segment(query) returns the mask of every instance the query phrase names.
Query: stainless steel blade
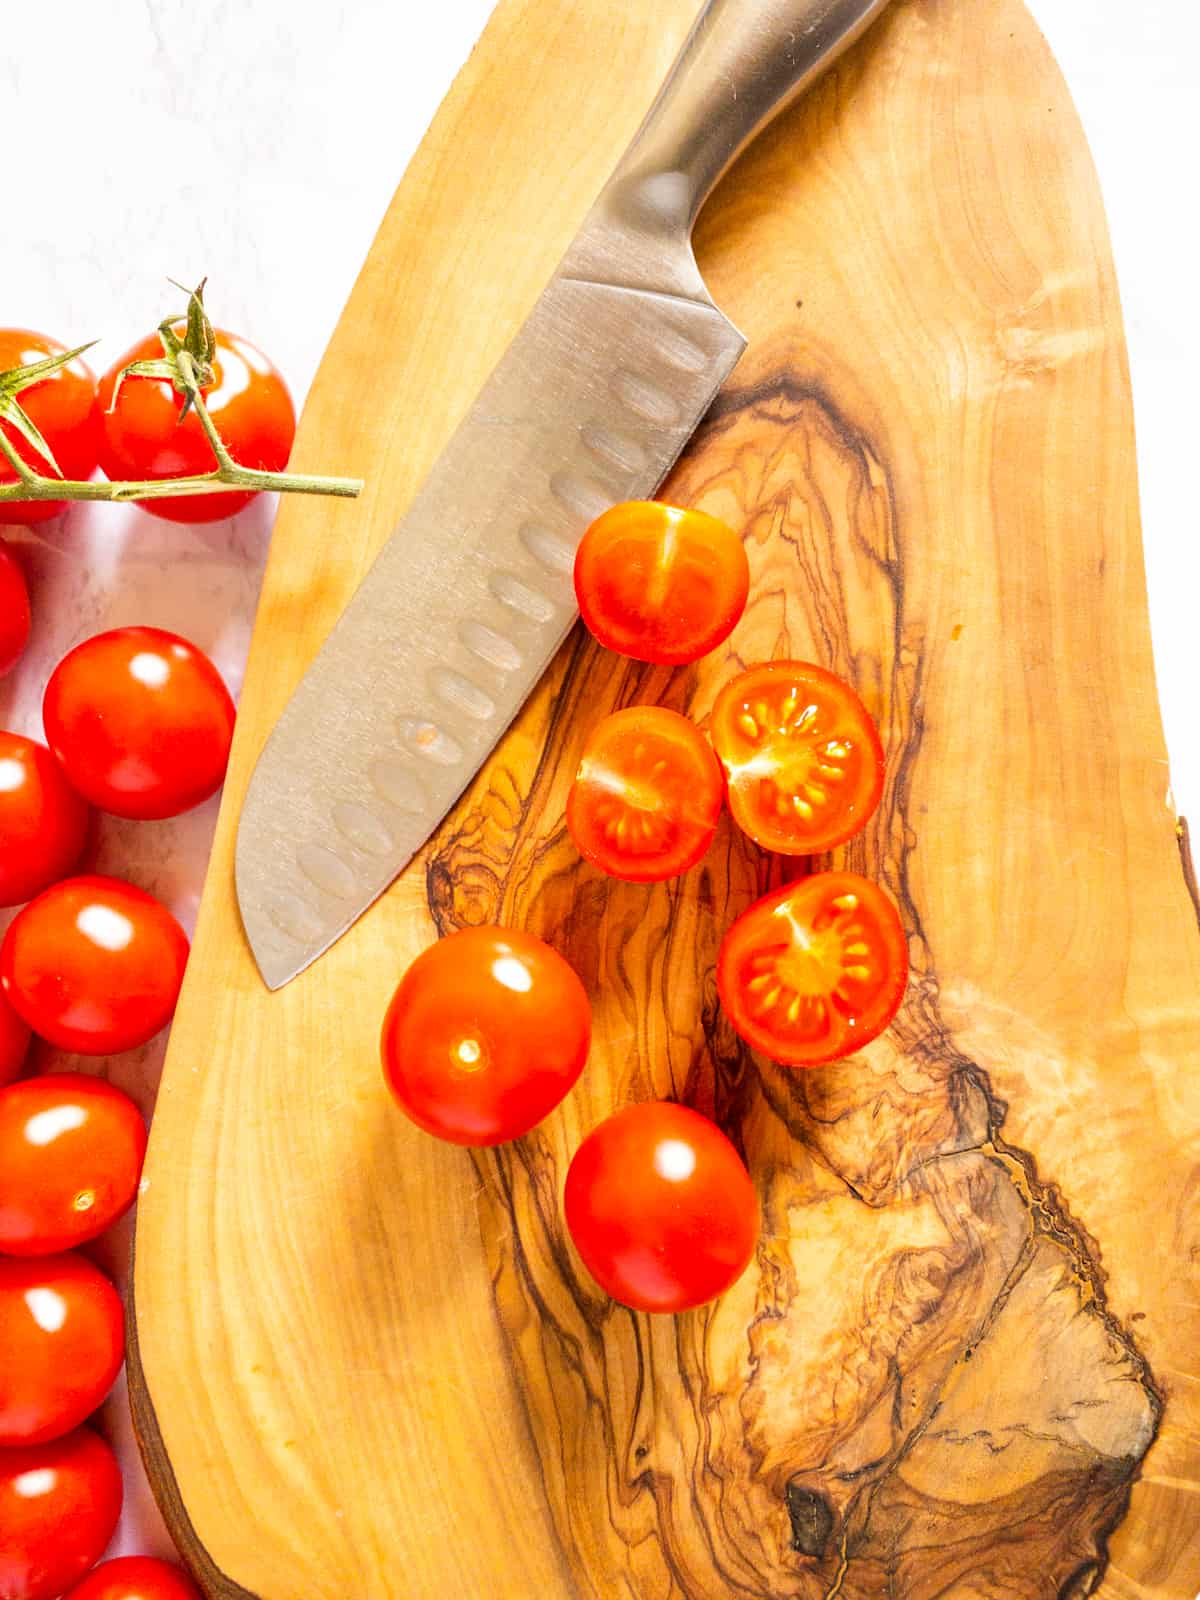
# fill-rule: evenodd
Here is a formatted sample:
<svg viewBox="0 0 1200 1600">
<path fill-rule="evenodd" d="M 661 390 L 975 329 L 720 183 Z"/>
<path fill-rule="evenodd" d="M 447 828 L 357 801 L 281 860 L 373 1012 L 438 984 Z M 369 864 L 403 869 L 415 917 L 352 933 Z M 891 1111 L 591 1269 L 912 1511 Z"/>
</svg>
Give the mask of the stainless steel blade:
<svg viewBox="0 0 1200 1600">
<path fill-rule="evenodd" d="M 577 541 L 596 514 L 619 501 L 653 495 L 744 349 L 744 339 L 710 300 L 691 254 L 690 231 L 705 195 L 742 145 L 881 12 L 888 0 L 709 0 L 634 143 L 554 276 L 319 653 L 265 745 L 244 802 L 236 846 L 236 885 L 244 926 L 266 984 L 277 989 L 313 961 L 385 890 L 461 794 L 524 701 L 576 619 L 572 570 Z"/>
</svg>

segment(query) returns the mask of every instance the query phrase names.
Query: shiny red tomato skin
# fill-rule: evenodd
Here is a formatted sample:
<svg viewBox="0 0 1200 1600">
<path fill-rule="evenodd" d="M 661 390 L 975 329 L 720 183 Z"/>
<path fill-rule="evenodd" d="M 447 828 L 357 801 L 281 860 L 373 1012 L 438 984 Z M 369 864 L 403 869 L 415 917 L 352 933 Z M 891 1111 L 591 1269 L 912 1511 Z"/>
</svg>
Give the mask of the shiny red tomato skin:
<svg viewBox="0 0 1200 1600">
<path fill-rule="evenodd" d="M 179 1565 L 150 1557 L 133 1556 L 118 1558 L 101 1563 L 65 1596 L 63 1600 L 204 1600 L 201 1591 Z"/>
<path fill-rule="evenodd" d="M 185 931 L 162 903 L 136 886 L 113 878 L 90 876 L 66 879 L 41 894 L 18 913 L 0 945 L 0 982 L 11 1004 L 38 1035 L 60 1049 L 87 1055 L 110 1055 L 144 1044 L 163 1028 L 173 1016 L 189 952 Z"/>
<path fill-rule="evenodd" d="M 94 1566 L 112 1538 L 119 1518 L 123 1494 L 121 1475 L 113 1450 L 91 1429 L 82 1426 L 63 1438 L 48 1443 L 0 1449 L 0 1600 L 54 1600 Z"/>
<path fill-rule="evenodd" d="M 55 1073 L 26 1078 L 0 1089 L 0 1254 L 28 1257 L 67 1251 L 98 1236 L 129 1208 L 136 1196 L 146 1148 L 146 1128 L 140 1112 L 130 1097 L 102 1079 L 79 1073 Z"/>
<path fill-rule="evenodd" d="M 11 731 L 0 730 L 0 906 L 16 905 L 28 901 L 72 870 L 82 854 L 88 838 L 89 807 L 71 786 L 46 747 Z"/>
<path fill-rule="evenodd" d="M 709 514 L 650 501 L 631 501 L 609 508 L 590 525 L 578 547 L 574 568 L 575 589 L 584 623 L 596 639 L 609 649 L 645 662 L 676 664 L 699 660 L 727 637 L 743 614 L 749 592 L 749 566 L 743 543 L 731 527 Z"/>
<path fill-rule="evenodd" d="M 568 1170 L 563 1201 L 567 1225 L 578 1252 L 594 1278 L 612 1298 L 636 1310 L 675 1314 L 703 1305 L 733 1286 L 751 1261 L 759 1233 L 760 1213 L 755 1188 L 735 1147 L 715 1124 L 692 1109 L 670 1102 L 649 1102 L 624 1107 L 594 1129 L 577 1149 Z"/>
<path fill-rule="evenodd" d="M 742 1039 L 774 1060 L 795 1067 L 813 1067 L 848 1056 L 876 1038 L 894 1018 L 904 997 L 909 969 L 907 942 L 900 916 L 889 896 L 875 883 L 850 872 L 826 872 L 799 879 L 755 902 L 726 932 L 718 957 L 717 984 L 722 1007 Z"/>
<path fill-rule="evenodd" d="M 17 399 L 47 443 L 64 478 L 87 480 L 96 468 L 99 437 L 95 376 L 79 357 L 20 392 Z M 0 372 L 64 353 L 67 347 L 29 329 L 0 329 Z M 66 501 L 17 501 L 0 503 L 0 523 L 40 523 L 64 510 Z M 44 476 L 54 476 L 53 469 L 14 429 L 10 422 L 0 423 L 22 458 Z M 0 483 L 11 483 L 17 476 L 8 462 L 0 455 Z"/>
<path fill-rule="evenodd" d="M 556 951 L 531 934 L 487 925 L 453 932 L 419 955 L 405 973 L 389 1007 L 382 1032 L 381 1049 L 385 1077 L 394 1098 L 416 1124 L 437 1137 L 462 1145 L 485 1146 L 512 1140 L 529 1131 L 558 1105 L 579 1078 L 590 1046 L 591 1012 L 586 992 L 576 973 Z"/>
<path fill-rule="evenodd" d="M 235 705 L 216 668 L 204 652 L 174 633 L 151 627 L 126 627 L 94 636 L 80 644 L 59 662 L 48 682 L 43 701 L 43 717 L 48 745 L 75 788 L 98 809 L 127 818 L 148 821 L 176 816 L 207 800 L 223 783 L 235 722 Z"/>
<path fill-rule="evenodd" d="M 109 1280 L 85 1258 L 72 1252 L 23 1259 L 0 1256 L 0 1347 L 6 1358 L 0 1369 L 0 1447 L 48 1442 L 69 1432 L 96 1410 L 112 1386 L 124 1358 L 124 1319 L 121 1298 Z"/>
<path fill-rule="evenodd" d="M 130 377 L 121 384 L 114 407 L 110 410 L 119 372 L 133 362 L 162 356 L 162 346 L 156 334 L 131 347 L 104 375 L 99 386 L 99 404 L 102 426 L 99 450 L 100 465 L 110 479 L 158 479 L 207 473 L 216 466 L 212 449 L 193 410 L 179 423 L 183 399 L 165 379 Z M 213 383 L 204 392 L 205 406 L 234 461 L 255 470 L 280 471 L 286 467 L 294 439 L 296 420 L 292 398 L 280 373 L 260 350 L 238 335 L 217 328 Z M 254 498 L 253 492 L 235 491 L 213 495 L 189 495 L 138 502 L 164 519 L 187 523 L 211 522 L 232 516 Z"/>
<path fill-rule="evenodd" d="M 29 1027 L 11 1006 L 0 988 L 0 1088 L 16 1079 L 20 1074 L 28 1052 L 31 1034 Z"/>
<path fill-rule="evenodd" d="M 25 650 L 31 629 L 31 615 L 28 592 L 22 568 L 12 552 L 0 541 L 0 677 L 5 676 L 15 665 Z M 0 505 L 0 522 L 3 522 L 6 508 Z"/>
<path fill-rule="evenodd" d="M 723 778 L 717 759 L 703 734 L 686 718 L 667 708 L 635 705 L 604 717 L 589 734 L 565 804 L 568 829 L 582 856 L 606 874 L 631 882 L 663 881 L 690 869 L 702 859 L 713 840 L 723 803 Z"/>
</svg>

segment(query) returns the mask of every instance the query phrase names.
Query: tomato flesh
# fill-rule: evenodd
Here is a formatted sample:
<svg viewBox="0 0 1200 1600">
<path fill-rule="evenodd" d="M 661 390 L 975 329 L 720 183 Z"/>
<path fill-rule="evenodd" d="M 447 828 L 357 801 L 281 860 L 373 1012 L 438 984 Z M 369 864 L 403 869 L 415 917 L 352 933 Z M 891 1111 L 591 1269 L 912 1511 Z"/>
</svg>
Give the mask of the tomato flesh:
<svg viewBox="0 0 1200 1600">
<path fill-rule="evenodd" d="M 182 1568 L 173 1563 L 150 1557 L 122 1557 L 100 1563 L 63 1600 L 203 1600 L 201 1592 Z"/>
<path fill-rule="evenodd" d="M 0 988 L 0 1087 L 12 1082 L 19 1076 L 28 1052 L 31 1032 L 27 1024 L 15 1011 Z"/>
<path fill-rule="evenodd" d="M 749 566 L 741 539 L 727 524 L 703 512 L 637 500 L 612 507 L 592 523 L 578 547 L 575 564 L 575 587 L 583 620 L 596 639 L 608 648 L 641 661 L 670 664 L 696 661 L 727 638 L 745 609 L 749 586 Z"/>
<path fill-rule="evenodd" d="M 52 1073 L 24 1079 L 0 1089 L 0 1253 L 25 1257 L 67 1251 L 96 1237 L 129 1208 L 135 1198 L 146 1147 L 145 1124 L 132 1099 L 102 1079 L 78 1073 Z"/>
<path fill-rule="evenodd" d="M 162 357 L 162 346 L 156 334 L 131 347 L 102 377 L 98 393 L 102 426 L 98 455 L 101 467 L 110 479 L 159 479 L 207 473 L 215 468 L 215 457 L 194 409 L 180 422 L 184 399 L 166 379 L 134 377 L 117 384 L 120 372 L 133 362 Z M 295 435 L 295 410 L 283 377 L 263 353 L 242 337 L 217 328 L 212 383 L 203 390 L 205 406 L 232 458 L 240 465 L 257 470 L 281 471 L 286 467 Z M 155 515 L 175 522 L 198 523 L 220 520 L 234 515 L 254 498 L 254 492 L 240 490 L 210 495 L 188 495 L 137 502 Z"/>
<path fill-rule="evenodd" d="M 71 786 L 46 747 L 15 733 L 0 729 L 0 905 L 17 905 L 33 898 L 74 868 L 85 847 L 89 824 L 89 810 L 84 800 Z"/>
<path fill-rule="evenodd" d="M 863 827 L 880 802 L 884 778 L 884 752 L 874 722 L 853 689 L 835 675 L 812 663 L 783 661 L 753 667 L 730 682 L 715 700 L 711 722 L 712 741 L 726 773 L 730 811 L 741 829 L 763 847 L 784 854 L 811 854 L 840 845 Z"/>
<path fill-rule="evenodd" d="M 42 704 L 47 743 L 75 788 L 99 809 L 130 819 L 149 820 L 176 816 L 210 798 L 224 780 L 235 723 L 235 704 L 214 665 L 202 651 L 174 633 L 150 627 L 126 627 L 91 637 L 62 658 L 49 679 Z"/>
<path fill-rule="evenodd" d="M 0 541 L 0 677 L 5 676 L 15 665 L 27 646 L 31 625 L 31 614 L 27 587 L 22 569 L 15 556 Z M 3 522 L 6 508 L 0 505 L 0 522 Z"/>
<path fill-rule="evenodd" d="M 590 1004 L 580 978 L 555 950 L 530 934 L 497 927 L 477 927 L 451 933 L 417 957 L 405 973 L 387 1012 L 380 1044 L 385 1077 L 394 1098 L 415 1124 L 439 1138 L 463 1145 L 487 1146 L 518 1138 L 547 1116 L 576 1083 L 588 1054 L 591 1026 Z"/>
<path fill-rule="evenodd" d="M 692 1109 L 670 1102 L 651 1102 L 624 1107 L 594 1129 L 578 1148 L 569 1166 L 564 1193 L 564 1214 L 575 1246 L 592 1276 L 611 1297 L 630 1307 L 648 1312 L 677 1313 L 705 1304 L 732 1286 L 751 1261 L 759 1231 L 759 1208 L 755 1188 L 735 1147 L 716 1125 Z"/>
<path fill-rule="evenodd" d="M 727 931 L 719 953 L 717 977 L 720 1000 L 739 1036 L 774 1060 L 789 1065 L 812 1066 L 849 1055 L 879 1035 L 895 1016 L 905 993 L 908 970 L 907 942 L 894 902 L 876 884 L 853 873 L 829 872 L 800 879 L 754 903 Z"/>
<path fill-rule="evenodd" d="M 87 480 L 97 465 L 99 434 L 95 377 L 79 357 L 24 389 L 16 396 L 19 404 L 44 438 L 64 478 Z M 66 346 L 28 329 L 0 329 L 0 372 L 66 353 Z M 35 524 L 54 516 L 65 508 L 65 501 L 16 501 L 0 503 L 0 523 Z M 44 477 L 55 476 L 52 466 L 6 421 L 0 425 L 22 459 Z M 0 484 L 14 482 L 17 475 L 6 459 L 0 454 Z"/>
<path fill-rule="evenodd" d="M 589 735 L 567 800 L 566 817 L 571 835 L 582 856 L 607 874 L 636 883 L 672 878 L 696 864 L 710 848 L 724 799 L 721 770 L 706 739 L 687 718 L 665 708 L 637 706 L 608 715 Z"/>
<path fill-rule="evenodd" d="M 0 1600 L 54 1600 L 94 1566 L 112 1538 L 120 1513 L 123 1491 L 120 1471 L 112 1449 L 89 1428 L 82 1427 L 54 1442 L 0 1450 Z"/>
<path fill-rule="evenodd" d="M 119 1295 L 107 1278 L 81 1255 L 66 1253 L 28 1259 L 0 1259 L 0 1346 L 7 1358 L 0 1370 L 0 1446 L 39 1443 L 63 1436 L 86 1419 L 101 1403 L 116 1377 L 124 1357 L 123 1306 Z"/>
</svg>

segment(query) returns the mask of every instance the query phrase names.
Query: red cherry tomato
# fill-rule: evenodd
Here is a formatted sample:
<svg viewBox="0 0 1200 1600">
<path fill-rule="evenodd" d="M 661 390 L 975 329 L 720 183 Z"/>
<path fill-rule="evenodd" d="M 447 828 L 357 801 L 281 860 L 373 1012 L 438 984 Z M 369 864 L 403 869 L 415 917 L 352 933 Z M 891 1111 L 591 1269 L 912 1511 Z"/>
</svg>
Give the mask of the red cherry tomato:
<svg viewBox="0 0 1200 1600">
<path fill-rule="evenodd" d="M 149 894 L 119 879 L 91 876 L 68 879 L 47 890 L 18 913 L 0 946 L 0 981 L 11 1004 L 38 1035 L 63 1050 L 92 1055 L 112 1054 L 143 1044 L 161 1030 L 173 1016 L 189 952 L 186 934 L 165 906 Z"/>
<path fill-rule="evenodd" d="M 128 1209 L 136 1195 L 146 1147 L 145 1125 L 136 1104 L 125 1094 L 102 1079 L 76 1073 L 55 1073 L 24 1079 L 0 1089 L 0 1252 L 23 1258 L 67 1250 L 95 1238 Z"/>
<path fill-rule="evenodd" d="M 95 378 L 83 361 L 76 357 L 72 362 L 23 389 L 15 398 L 49 446 L 63 478 L 88 479 L 96 467 L 99 438 Z M 0 372 L 63 354 L 67 347 L 27 329 L 0 329 Z M 48 519 L 64 509 L 64 501 L 0 501 L 0 522 L 32 524 Z M 23 460 L 44 476 L 54 476 L 53 469 L 8 421 L 0 424 Z M 6 459 L 0 454 L 0 484 L 14 482 L 16 474 Z"/>
<path fill-rule="evenodd" d="M 8 673 L 23 653 L 29 638 L 31 617 L 28 593 L 22 568 L 13 554 L 4 544 L 0 542 L 0 678 Z M 6 508 L 0 503 L 0 522 L 4 521 Z"/>
<path fill-rule="evenodd" d="M 158 479 L 206 473 L 216 466 L 213 453 L 194 410 L 180 423 L 183 399 L 166 379 L 135 377 L 122 381 L 113 407 L 113 395 L 120 372 L 132 362 L 161 357 L 163 347 L 155 334 L 134 345 L 103 375 L 98 393 L 102 428 L 99 463 L 110 479 Z M 295 410 L 283 377 L 261 351 L 240 336 L 217 329 L 213 384 L 202 391 L 207 411 L 235 462 L 256 470 L 280 471 L 286 467 L 295 434 Z M 235 491 L 213 495 L 190 495 L 140 502 L 148 511 L 172 521 L 198 523 L 229 518 L 254 498 L 253 492 Z"/>
<path fill-rule="evenodd" d="M 122 1300 L 108 1279 L 81 1255 L 68 1253 L 25 1259 L 0 1259 L 0 1348 L 6 1355 L 0 1370 L 0 1446 L 42 1443 L 61 1436 L 77 1426 L 100 1405 L 116 1377 L 124 1357 L 124 1328 Z"/>
<path fill-rule="evenodd" d="M 113 1536 L 120 1513 L 123 1492 L 120 1471 L 110 1446 L 85 1426 L 53 1442 L 0 1450 L 0 1600 L 54 1600 L 95 1565 Z"/>
<path fill-rule="evenodd" d="M 71 651 L 52 672 L 43 700 L 43 716 L 48 744 L 75 788 L 98 808 L 128 818 L 146 820 L 176 816 L 207 799 L 222 785 L 236 717 L 233 700 L 208 656 L 176 634 L 150 627 L 126 627 L 94 636 Z"/>
<path fill-rule="evenodd" d="M 829 850 L 861 830 L 879 803 L 884 781 L 884 754 L 875 724 L 851 686 L 812 663 L 781 661 L 751 668 L 728 684 L 714 703 L 710 736 L 727 774 L 729 807 L 737 824 L 762 847 L 785 854 L 808 854 Z"/>
<path fill-rule="evenodd" d="M 149 1557 L 124 1557 L 101 1563 L 65 1596 L 63 1600 L 203 1600 L 201 1592 L 182 1568 L 175 1564 Z"/>
<path fill-rule="evenodd" d="M 587 738 L 577 775 L 567 796 L 567 826 L 581 855 L 608 874 L 631 881 L 658 881 L 678 875 L 699 861 L 711 844 L 722 806 L 723 784 L 720 767 L 705 737 L 683 716 L 661 707 L 637 706 L 614 713 L 599 723 Z"/>
<path fill-rule="evenodd" d="M 637 1310 L 677 1313 L 700 1306 L 724 1292 L 739 1278 L 751 1260 L 759 1232 L 759 1208 L 754 1186 L 734 1146 L 716 1125 L 692 1109 L 670 1102 L 651 1102 L 624 1107 L 594 1129 L 577 1149 L 566 1176 L 564 1207 L 568 1228 L 585 1265 L 609 1296 Z"/>
<path fill-rule="evenodd" d="M 717 977 L 720 1001 L 740 1037 L 776 1061 L 795 1066 L 816 1065 L 849 1055 L 879 1035 L 894 1018 L 905 992 L 908 970 L 907 942 L 894 902 L 876 884 L 850 872 L 829 872 L 798 880 L 754 903 L 727 931 L 719 953 Z"/>
<path fill-rule="evenodd" d="M 0 729 L 0 905 L 17 905 L 34 897 L 75 867 L 87 840 L 89 808 L 67 781 L 46 747 L 15 733 Z"/>
<path fill-rule="evenodd" d="M 9 1003 L 0 988 L 0 1087 L 12 1082 L 19 1076 L 27 1054 L 30 1040 L 30 1029 Z"/>
<path fill-rule="evenodd" d="M 454 932 L 418 956 L 405 973 L 387 1012 L 380 1043 L 385 1075 L 392 1094 L 410 1118 L 429 1133 L 458 1144 L 484 1146 L 515 1139 L 546 1117 L 576 1083 L 588 1054 L 591 1020 L 589 1000 L 578 976 L 558 953 L 531 934 L 495 927 L 477 927 Z"/>
<path fill-rule="evenodd" d="M 727 637 L 744 612 L 749 588 L 749 566 L 741 539 L 728 525 L 704 513 L 651 502 L 629 502 L 610 508 L 591 524 L 577 550 L 574 572 L 576 592 L 583 620 L 598 641 L 616 652 L 650 663 L 683 663 L 698 660 Z"/>
</svg>

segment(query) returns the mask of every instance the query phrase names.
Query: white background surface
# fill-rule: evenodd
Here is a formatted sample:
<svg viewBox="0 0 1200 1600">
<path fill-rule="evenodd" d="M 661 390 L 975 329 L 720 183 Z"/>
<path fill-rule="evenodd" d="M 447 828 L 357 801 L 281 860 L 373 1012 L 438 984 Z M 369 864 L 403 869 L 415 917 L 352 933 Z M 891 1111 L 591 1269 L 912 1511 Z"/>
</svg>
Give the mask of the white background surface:
<svg viewBox="0 0 1200 1600">
<path fill-rule="evenodd" d="M 6 186 L 0 266 L 0 324 L 32 326 L 72 344 L 103 336 L 91 358 L 100 371 L 176 304 L 166 276 L 190 283 L 208 273 L 213 319 L 257 341 L 285 372 L 300 402 L 390 196 L 451 78 L 489 14 L 492 0 L 356 0 L 316 13 L 287 0 L 49 0 L 9 3 L 0 75 L 12 179 Z M 1186 0 L 1030 0 L 1060 60 L 1092 143 L 1108 205 L 1131 354 L 1155 654 L 1177 806 L 1200 819 L 1200 721 L 1192 708 L 1200 660 L 1200 530 L 1195 487 L 1196 374 L 1200 368 L 1200 271 L 1194 169 L 1200 146 L 1200 103 L 1193 78 L 1200 53 L 1200 17 Z M 22 668 L 0 690 L 0 722 L 35 734 L 44 675 L 67 647 L 102 627 L 138 621 L 174 628 L 211 650 L 232 686 L 238 687 L 272 510 L 261 501 L 234 521 L 188 531 L 130 508 L 88 507 L 16 536 L 32 580 L 38 635 Z M 173 824 L 103 825 L 100 868 L 125 872 L 168 897 L 190 927 L 215 814 L 213 805 Z M 168 1548 L 133 1466 L 121 1548 Z M 161 1056 L 161 1041 L 111 1067 L 149 1106 Z M 107 1421 L 133 1462 L 122 1405 L 115 1403 Z M 114 1265 L 126 1241 L 120 1237 L 105 1252 Z"/>
</svg>

